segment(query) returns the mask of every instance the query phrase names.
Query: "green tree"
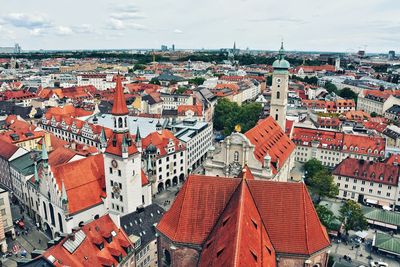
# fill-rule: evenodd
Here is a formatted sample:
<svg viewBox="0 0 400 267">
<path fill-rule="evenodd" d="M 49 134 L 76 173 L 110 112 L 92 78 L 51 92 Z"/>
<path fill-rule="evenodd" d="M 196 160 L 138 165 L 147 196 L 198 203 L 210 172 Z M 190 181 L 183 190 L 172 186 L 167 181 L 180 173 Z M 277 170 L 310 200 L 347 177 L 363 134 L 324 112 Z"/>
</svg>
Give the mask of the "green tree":
<svg viewBox="0 0 400 267">
<path fill-rule="evenodd" d="M 347 200 L 340 209 L 340 213 L 341 215 L 340 219 L 344 225 L 346 233 L 347 234 L 349 230 L 356 230 L 354 231 L 366 230 L 368 226 L 367 220 L 365 218 L 360 205 L 354 201 L 352 200 Z"/>
<path fill-rule="evenodd" d="M 134 72 L 136 70 L 142 70 L 146 69 L 146 66 L 142 64 L 135 64 L 133 67 Z"/>
<path fill-rule="evenodd" d="M 266 85 L 271 86 L 272 86 L 272 75 L 268 76 L 267 75 L 266 84 Z"/>
<path fill-rule="evenodd" d="M 338 229 L 332 229 L 333 227 L 334 221 L 337 219 L 336 216 L 334 216 L 333 212 L 326 207 L 327 206 L 320 205 L 316 205 L 315 208 L 319 218 L 321 222 L 327 229 L 336 230 Z"/>
<path fill-rule="evenodd" d="M 225 135 L 229 135 L 233 131 L 235 126 L 239 124 L 242 129 L 242 133 L 247 131 L 255 126 L 259 118 L 262 108 L 261 104 L 257 103 L 250 103 L 239 106 L 236 102 L 232 102 L 225 98 L 220 98 L 215 108 L 214 113 L 213 122 L 214 128 L 218 131 L 223 131 Z"/>
<path fill-rule="evenodd" d="M 154 78 L 152 78 L 149 83 L 152 84 L 161 85 L 160 81 L 158 79 Z"/>
<path fill-rule="evenodd" d="M 373 112 L 369 115 L 371 115 L 371 117 L 377 117 L 379 115 L 375 112 Z"/>
<path fill-rule="evenodd" d="M 177 90 L 176 89 L 175 94 L 182 94 L 188 89 L 184 86 L 179 86 Z"/>
<path fill-rule="evenodd" d="M 325 169 L 317 172 L 312 176 L 307 179 L 308 184 L 311 192 L 318 197 L 318 202 L 323 197 L 335 197 L 337 196 L 339 192 L 338 187 L 334 181 L 334 179 L 332 175 Z"/>
<path fill-rule="evenodd" d="M 320 161 L 314 158 L 305 163 L 303 167 L 303 169 L 306 173 L 306 178 L 313 177 L 316 173 L 320 171 L 325 170 L 325 168 Z"/>
<path fill-rule="evenodd" d="M 202 85 L 205 81 L 207 79 L 200 77 L 195 77 L 197 78 L 190 79 L 189 82 L 191 84 L 198 85 L 196 86 Z"/>
<path fill-rule="evenodd" d="M 335 92 L 333 93 L 338 93 L 338 90 L 336 86 L 330 82 L 327 82 L 324 87 L 329 93 Z"/>
<path fill-rule="evenodd" d="M 339 91 L 339 96 L 346 99 L 352 99 L 356 102 L 357 102 L 358 96 L 354 91 L 347 87 L 343 88 L 343 89 Z"/>
</svg>

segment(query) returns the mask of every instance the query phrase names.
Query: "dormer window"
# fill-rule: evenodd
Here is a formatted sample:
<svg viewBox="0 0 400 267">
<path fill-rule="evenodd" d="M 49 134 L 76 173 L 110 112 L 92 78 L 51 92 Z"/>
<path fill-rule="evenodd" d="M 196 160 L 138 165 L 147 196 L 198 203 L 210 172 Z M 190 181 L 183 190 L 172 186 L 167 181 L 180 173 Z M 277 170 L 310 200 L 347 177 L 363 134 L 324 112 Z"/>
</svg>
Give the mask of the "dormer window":
<svg viewBox="0 0 400 267">
<path fill-rule="evenodd" d="M 375 174 L 374 171 L 371 175 L 371 178 L 375 178 Z"/>
<path fill-rule="evenodd" d="M 381 181 L 385 178 L 384 177 L 382 173 L 379 177 L 379 178 Z"/>
<path fill-rule="evenodd" d="M 356 175 L 358 175 L 358 169 L 356 169 L 354 173 Z"/>
<path fill-rule="evenodd" d="M 104 242 L 99 242 L 101 243 L 96 244 L 97 248 L 100 250 L 102 250 L 104 247 Z"/>
<path fill-rule="evenodd" d="M 111 234 L 107 237 L 105 237 L 105 240 L 109 243 L 113 242 L 112 241 L 112 235 Z"/>
</svg>

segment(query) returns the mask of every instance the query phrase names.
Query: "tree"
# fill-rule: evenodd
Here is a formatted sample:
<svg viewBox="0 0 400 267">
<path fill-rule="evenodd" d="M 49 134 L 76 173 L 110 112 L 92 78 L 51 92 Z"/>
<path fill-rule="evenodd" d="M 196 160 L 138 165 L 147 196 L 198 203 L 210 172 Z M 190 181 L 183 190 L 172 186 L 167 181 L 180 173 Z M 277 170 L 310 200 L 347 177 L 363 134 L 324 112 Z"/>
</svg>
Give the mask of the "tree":
<svg viewBox="0 0 400 267">
<path fill-rule="evenodd" d="M 344 204 L 340 209 L 340 213 L 341 215 L 340 219 L 344 225 L 346 233 L 347 235 L 349 230 L 356 230 L 354 231 L 366 230 L 368 226 L 367 220 L 366 220 L 359 204 L 352 200 L 347 200 Z"/>
<path fill-rule="evenodd" d="M 142 70 L 146 69 L 146 66 L 142 64 L 135 64 L 133 68 L 134 72 L 136 70 Z"/>
<path fill-rule="evenodd" d="M 321 222 L 327 229 L 336 230 L 338 229 L 332 229 L 333 227 L 334 222 L 337 218 L 336 217 L 331 210 L 329 210 L 326 206 L 320 205 L 316 205 L 315 208 L 319 218 Z"/>
<path fill-rule="evenodd" d="M 332 175 L 325 169 L 317 172 L 311 177 L 307 179 L 309 184 L 310 191 L 318 197 L 318 203 L 322 197 L 335 197 L 337 196 L 339 192 L 338 187 L 334 181 L 334 179 Z"/>
<path fill-rule="evenodd" d="M 202 85 L 205 81 L 207 79 L 200 77 L 195 77 L 197 78 L 190 79 L 189 82 L 191 84 L 198 85 L 196 86 Z"/>
<path fill-rule="evenodd" d="M 312 158 L 314 159 L 312 159 L 308 161 L 304 164 L 303 169 L 306 173 L 306 178 L 313 177 L 316 173 L 325 169 L 325 168 L 319 160 Z"/>
<path fill-rule="evenodd" d="M 158 79 L 154 78 L 152 78 L 149 83 L 152 84 L 161 85 L 160 81 Z"/>
<path fill-rule="evenodd" d="M 272 86 L 272 75 L 268 76 L 267 75 L 266 83 L 268 86 Z"/>
<path fill-rule="evenodd" d="M 369 115 L 371 115 L 371 117 L 377 117 L 379 115 L 375 112 L 373 112 Z"/>
<path fill-rule="evenodd" d="M 336 86 L 330 82 L 327 82 L 324 87 L 329 93 L 335 92 L 333 93 L 338 93 L 338 90 Z"/>
<path fill-rule="evenodd" d="M 218 131 L 223 131 L 225 135 L 229 135 L 233 131 L 235 126 L 239 124 L 242 129 L 242 133 L 247 131 L 255 126 L 258 120 L 260 114 L 262 110 L 261 104 L 253 102 L 253 103 L 244 104 L 240 107 L 236 102 L 232 102 L 225 98 L 220 99 L 215 107 L 213 121 L 214 128 Z"/>
<path fill-rule="evenodd" d="M 175 94 L 182 94 L 188 89 L 184 86 L 179 86 L 177 90 L 176 89 Z"/>
<path fill-rule="evenodd" d="M 346 99 L 353 99 L 356 103 L 357 101 L 358 96 L 354 91 L 353 92 L 350 88 L 347 87 L 343 88 L 343 89 L 339 91 L 339 96 L 340 96 Z"/>
</svg>

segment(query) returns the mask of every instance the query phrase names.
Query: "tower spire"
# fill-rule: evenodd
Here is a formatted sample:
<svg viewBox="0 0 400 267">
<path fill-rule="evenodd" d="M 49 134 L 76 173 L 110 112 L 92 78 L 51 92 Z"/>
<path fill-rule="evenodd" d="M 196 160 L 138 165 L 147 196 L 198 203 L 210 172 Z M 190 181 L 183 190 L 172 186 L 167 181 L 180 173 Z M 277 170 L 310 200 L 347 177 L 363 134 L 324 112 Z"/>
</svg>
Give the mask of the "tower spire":
<svg viewBox="0 0 400 267">
<path fill-rule="evenodd" d="M 123 92 L 121 76 L 118 73 L 116 80 L 116 84 L 114 96 L 114 101 L 112 111 L 112 115 L 116 115 L 119 116 L 124 115 L 128 115 L 128 109 L 126 104 L 126 100 L 125 96 Z"/>
<path fill-rule="evenodd" d="M 47 167 L 48 161 L 48 154 L 46 149 L 46 145 L 45 138 L 43 138 L 42 141 L 42 158 L 44 165 L 44 167 Z"/>
</svg>

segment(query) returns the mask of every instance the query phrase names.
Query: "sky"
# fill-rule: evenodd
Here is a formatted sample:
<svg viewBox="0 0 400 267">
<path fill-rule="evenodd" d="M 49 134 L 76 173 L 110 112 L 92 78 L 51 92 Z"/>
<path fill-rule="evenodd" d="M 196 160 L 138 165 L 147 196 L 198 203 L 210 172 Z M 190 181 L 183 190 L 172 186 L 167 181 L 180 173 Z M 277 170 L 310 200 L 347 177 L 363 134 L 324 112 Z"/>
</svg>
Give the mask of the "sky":
<svg viewBox="0 0 400 267">
<path fill-rule="evenodd" d="M 364 49 L 368 52 L 382 52 L 386 53 L 390 50 L 400 51 L 400 0 L 394 0 L 214 0 L 96 0 L 0 0 L 0 46 L 13 46 L 17 41 L 24 50 L 47 49 L 118 49 L 159 48 L 163 44 L 170 46 L 174 44 L 177 49 L 214 49 L 232 47 L 235 40 L 238 49 L 247 49 L 278 50 L 282 39 L 286 50 L 355 52 Z"/>
</svg>

